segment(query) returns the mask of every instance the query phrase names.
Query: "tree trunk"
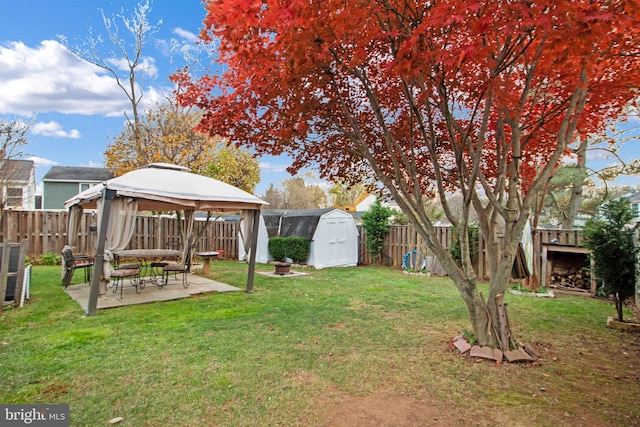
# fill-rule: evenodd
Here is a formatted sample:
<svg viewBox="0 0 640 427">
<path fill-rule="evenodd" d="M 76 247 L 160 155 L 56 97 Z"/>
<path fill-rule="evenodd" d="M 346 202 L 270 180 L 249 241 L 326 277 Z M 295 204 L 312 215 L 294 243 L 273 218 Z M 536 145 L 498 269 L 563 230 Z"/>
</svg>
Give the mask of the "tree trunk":
<svg viewBox="0 0 640 427">
<path fill-rule="evenodd" d="M 492 321 L 490 321 L 489 312 L 486 304 L 481 294 L 473 283 L 465 282 L 461 287 L 458 283 L 458 287 L 465 302 L 470 316 L 470 322 L 476 339 L 479 345 L 491 345 L 496 343 L 495 335 L 492 331 Z"/>
<path fill-rule="evenodd" d="M 623 322 L 623 302 L 619 295 L 619 294 L 616 293 L 614 297 L 615 298 L 615 302 L 617 314 L 617 317 L 619 322 Z"/>
<path fill-rule="evenodd" d="M 577 162 L 576 166 L 578 171 L 573 178 L 569 208 L 569 209 L 564 218 L 562 227 L 566 229 L 572 229 L 576 218 L 579 213 L 583 198 L 583 191 L 584 183 L 587 177 L 586 161 L 587 145 L 587 138 L 582 138 L 575 152 L 577 156 Z"/>
</svg>

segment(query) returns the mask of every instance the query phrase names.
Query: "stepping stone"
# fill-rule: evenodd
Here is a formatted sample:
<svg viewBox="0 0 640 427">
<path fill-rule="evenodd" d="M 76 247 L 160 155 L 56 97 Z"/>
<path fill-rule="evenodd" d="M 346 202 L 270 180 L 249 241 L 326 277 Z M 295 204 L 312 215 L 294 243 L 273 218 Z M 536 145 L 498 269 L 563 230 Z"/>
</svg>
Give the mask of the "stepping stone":
<svg viewBox="0 0 640 427">
<path fill-rule="evenodd" d="M 529 354 L 524 351 L 518 349 L 514 350 L 509 350 L 504 352 L 504 356 L 509 363 L 522 362 L 533 362 L 534 360 Z"/>
<path fill-rule="evenodd" d="M 489 347 L 479 346 L 473 346 L 470 351 L 470 357 L 477 357 L 486 359 L 490 360 L 501 361 L 502 359 L 502 353 L 499 349 L 498 351 L 500 354 L 498 359 L 496 353 L 493 349 Z"/>
<path fill-rule="evenodd" d="M 454 342 L 454 346 L 463 354 L 471 349 L 471 345 L 465 340 L 464 339 L 460 339 Z"/>
</svg>

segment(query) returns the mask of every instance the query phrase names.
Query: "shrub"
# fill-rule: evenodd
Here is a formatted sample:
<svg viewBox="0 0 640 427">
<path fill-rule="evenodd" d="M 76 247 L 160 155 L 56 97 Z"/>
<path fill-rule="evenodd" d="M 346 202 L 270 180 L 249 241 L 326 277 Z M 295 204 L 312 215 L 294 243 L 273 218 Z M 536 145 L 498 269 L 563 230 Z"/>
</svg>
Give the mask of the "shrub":
<svg viewBox="0 0 640 427">
<path fill-rule="evenodd" d="M 286 239 L 287 256 L 297 263 L 306 262 L 309 255 L 310 249 L 310 242 L 307 238 L 301 237 L 292 236 L 284 238 Z"/>
<path fill-rule="evenodd" d="M 602 208 L 602 216 L 591 218 L 586 224 L 584 230 L 585 246 L 592 250 L 596 280 L 602 284 L 605 293 L 614 295 L 618 320 L 623 322 L 623 315 L 622 310 L 624 301 L 633 295 L 635 286 L 635 276 L 638 251 L 633 244 L 633 235 L 638 225 L 632 226 L 635 216 L 629 205 L 629 201 L 624 198 L 607 202 Z"/>
<path fill-rule="evenodd" d="M 286 253 L 284 237 L 276 236 L 269 238 L 268 244 L 268 248 L 269 252 L 274 259 L 280 261 L 286 258 Z"/>
<path fill-rule="evenodd" d="M 384 249 L 386 236 L 390 228 L 389 219 L 394 213 L 392 209 L 382 205 L 378 197 L 376 200 L 362 216 L 362 226 L 365 231 L 367 248 L 369 253 L 377 264 L 381 264 L 382 256 Z"/>
<path fill-rule="evenodd" d="M 476 264 L 478 248 L 479 230 L 476 225 L 470 225 L 468 229 L 468 236 L 470 248 L 470 256 L 472 264 Z M 460 243 L 456 229 L 452 227 L 452 241 L 449 250 L 449 252 L 459 266 L 463 265 L 462 264 L 462 258 L 461 247 Z"/>
<path fill-rule="evenodd" d="M 54 253 L 50 253 L 50 252 L 42 255 L 39 261 L 39 264 L 42 265 L 46 266 L 59 265 L 61 260 L 61 256 Z"/>
<path fill-rule="evenodd" d="M 297 263 L 305 262 L 308 258 L 310 250 L 310 242 L 307 238 L 296 236 L 283 237 L 279 236 L 269 238 L 268 247 L 271 256 L 276 260 L 282 260 L 286 258 L 290 258 Z"/>
</svg>

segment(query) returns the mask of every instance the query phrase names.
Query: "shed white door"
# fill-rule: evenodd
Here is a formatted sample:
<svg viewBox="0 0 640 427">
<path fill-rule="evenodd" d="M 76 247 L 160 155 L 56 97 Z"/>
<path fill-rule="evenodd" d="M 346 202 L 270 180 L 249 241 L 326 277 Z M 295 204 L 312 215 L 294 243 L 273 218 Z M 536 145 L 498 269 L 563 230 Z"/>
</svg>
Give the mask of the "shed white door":
<svg viewBox="0 0 640 427">
<path fill-rule="evenodd" d="M 351 262 L 351 256 L 347 239 L 351 230 L 350 229 L 350 225 L 346 219 L 338 218 L 325 218 L 326 225 L 325 228 L 329 236 L 328 240 L 329 250 L 327 251 L 325 263 L 326 266 L 338 266 L 348 264 Z"/>
</svg>

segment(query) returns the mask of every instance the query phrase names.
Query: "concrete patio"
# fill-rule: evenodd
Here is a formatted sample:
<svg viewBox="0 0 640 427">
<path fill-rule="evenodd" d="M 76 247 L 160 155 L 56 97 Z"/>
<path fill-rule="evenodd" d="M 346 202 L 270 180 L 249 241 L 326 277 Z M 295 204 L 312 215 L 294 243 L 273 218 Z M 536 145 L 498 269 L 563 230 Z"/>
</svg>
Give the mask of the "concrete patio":
<svg viewBox="0 0 640 427">
<path fill-rule="evenodd" d="M 189 287 L 183 288 L 181 280 L 169 279 L 169 283 L 161 288 L 153 284 L 148 284 L 137 294 L 134 286 L 131 286 L 126 280 L 121 299 L 119 290 L 115 293 L 110 289 L 103 295 L 99 296 L 97 305 L 97 309 L 102 309 L 119 307 L 129 305 L 166 301 L 187 298 L 193 295 L 214 292 L 226 292 L 241 291 L 239 288 L 192 274 L 188 274 Z M 72 299 L 79 303 L 86 312 L 88 304 L 89 288 L 88 283 L 73 285 L 69 286 L 64 290 Z"/>
</svg>

